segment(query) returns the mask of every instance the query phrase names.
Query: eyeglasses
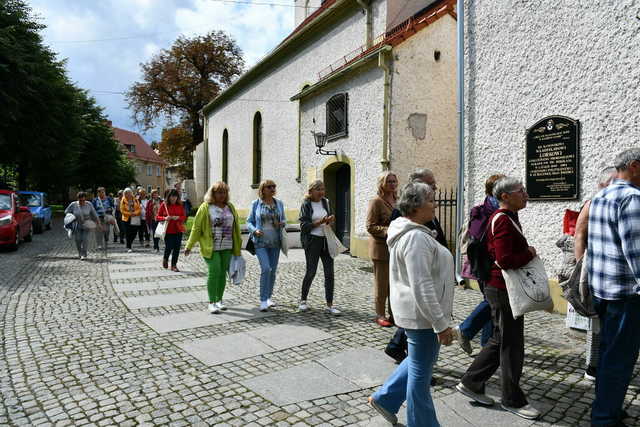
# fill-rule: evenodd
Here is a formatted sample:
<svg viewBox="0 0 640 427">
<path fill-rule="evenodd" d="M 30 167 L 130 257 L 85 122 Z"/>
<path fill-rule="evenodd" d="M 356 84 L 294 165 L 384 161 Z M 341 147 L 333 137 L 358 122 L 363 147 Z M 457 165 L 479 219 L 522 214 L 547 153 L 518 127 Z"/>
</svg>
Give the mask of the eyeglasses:
<svg viewBox="0 0 640 427">
<path fill-rule="evenodd" d="M 270 189 L 275 189 L 276 187 L 276 185 L 268 185 L 266 186 L 265 187 L 265 188 Z"/>
<path fill-rule="evenodd" d="M 520 189 L 508 192 L 508 193 L 512 194 L 510 193 L 523 193 L 521 194 L 527 193 L 527 191 L 525 187 L 523 187 Z"/>
</svg>

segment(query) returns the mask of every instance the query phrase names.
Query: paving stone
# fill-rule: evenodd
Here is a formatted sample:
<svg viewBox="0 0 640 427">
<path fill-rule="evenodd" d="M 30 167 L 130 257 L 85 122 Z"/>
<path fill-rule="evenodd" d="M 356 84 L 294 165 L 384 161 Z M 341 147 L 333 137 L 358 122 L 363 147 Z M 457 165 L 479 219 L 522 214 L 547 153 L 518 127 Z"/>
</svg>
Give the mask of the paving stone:
<svg viewBox="0 0 640 427">
<path fill-rule="evenodd" d="M 275 350 L 280 350 L 288 348 L 295 347 L 310 343 L 333 338 L 333 336 L 319 329 L 302 325 L 296 325 L 284 324 L 251 330 L 246 333 L 262 341 Z"/>
<path fill-rule="evenodd" d="M 123 297 L 122 300 L 127 307 L 133 310 L 143 308 L 157 307 L 195 303 L 204 303 L 208 301 L 208 294 L 206 290 L 201 291 L 181 292 L 177 293 L 165 294 L 148 295 L 136 297 Z M 229 292 L 225 292 L 225 298 L 233 298 L 233 294 Z"/>
<path fill-rule="evenodd" d="M 245 333 L 239 333 L 180 344 L 179 346 L 188 353 L 209 366 L 213 366 L 254 356 L 273 351 L 273 349 L 261 341 Z"/>
<path fill-rule="evenodd" d="M 193 272 L 186 271 L 174 272 L 168 269 L 165 269 L 156 271 L 155 270 L 147 271 L 141 271 L 137 270 L 133 271 L 120 271 L 111 273 L 110 276 L 112 280 L 119 280 L 123 279 L 130 280 L 139 278 L 160 277 L 166 276 L 172 278 L 182 278 L 187 277 L 193 274 Z"/>
<path fill-rule="evenodd" d="M 381 384 L 387 379 L 397 366 L 390 358 L 384 356 L 382 351 L 370 348 L 362 348 L 342 352 L 328 358 L 319 360 L 318 363 L 330 370 L 330 371 L 363 388 L 373 387 Z"/>
<path fill-rule="evenodd" d="M 191 277 L 189 278 L 185 278 L 144 282 L 140 281 L 136 282 L 131 282 L 117 283 L 113 285 L 115 290 L 120 293 L 134 291 L 150 291 L 168 289 L 195 287 L 199 287 L 206 288 L 206 278 Z"/>
</svg>

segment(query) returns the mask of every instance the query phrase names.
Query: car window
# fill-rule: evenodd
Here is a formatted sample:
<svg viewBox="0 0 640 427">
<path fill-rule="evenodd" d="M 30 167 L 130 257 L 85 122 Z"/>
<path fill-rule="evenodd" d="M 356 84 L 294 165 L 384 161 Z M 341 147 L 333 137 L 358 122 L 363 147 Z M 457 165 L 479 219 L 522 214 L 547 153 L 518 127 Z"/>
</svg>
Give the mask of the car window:
<svg viewBox="0 0 640 427">
<path fill-rule="evenodd" d="M 21 201 L 23 206 L 35 207 L 39 207 L 41 204 L 40 199 L 40 195 L 34 194 L 24 194 L 26 195 L 22 195 Z"/>
<path fill-rule="evenodd" d="M 7 194 L 0 194 L 0 209 L 3 210 L 10 210 L 11 208 L 11 199 L 9 195 Z"/>
<path fill-rule="evenodd" d="M 46 200 L 46 195 L 43 195 L 42 198 L 42 206 L 46 208 L 47 206 L 48 208 L 47 198 Z"/>
</svg>

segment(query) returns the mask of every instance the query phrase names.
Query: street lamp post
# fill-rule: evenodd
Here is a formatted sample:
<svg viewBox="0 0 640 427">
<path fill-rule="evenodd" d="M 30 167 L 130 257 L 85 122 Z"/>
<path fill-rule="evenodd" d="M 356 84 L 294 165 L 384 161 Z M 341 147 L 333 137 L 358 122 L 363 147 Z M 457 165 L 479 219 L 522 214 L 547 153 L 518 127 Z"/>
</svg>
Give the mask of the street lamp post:
<svg viewBox="0 0 640 427">
<path fill-rule="evenodd" d="M 327 138 L 326 134 L 321 132 L 317 132 L 311 131 L 312 135 L 314 136 L 315 142 L 316 148 L 317 146 L 316 154 L 327 155 L 337 155 L 337 151 L 333 150 L 325 150 L 323 149 L 326 144 Z"/>
</svg>

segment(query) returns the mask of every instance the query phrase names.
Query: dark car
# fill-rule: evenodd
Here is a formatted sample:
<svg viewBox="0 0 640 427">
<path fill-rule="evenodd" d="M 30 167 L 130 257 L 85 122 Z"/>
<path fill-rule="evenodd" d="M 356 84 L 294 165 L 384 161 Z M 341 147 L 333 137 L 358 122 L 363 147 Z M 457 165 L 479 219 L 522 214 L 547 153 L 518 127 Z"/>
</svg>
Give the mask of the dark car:
<svg viewBox="0 0 640 427">
<path fill-rule="evenodd" d="M 38 234 L 44 232 L 42 231 L 51 229 L 52 219 L 52 210 L 49 206 L 47 200 L 47 194 L 43 192 L 29 191 L 19 191 L 18 193 L 20 196 L 22 204 L 27 206 L 33 215 L 33 225 L 34 233 Z"/>
<path fill-rule="evenodd" d="M 7 190 L 0 190 L 0 246 L 6 246 L 16 250 L 22 240 L 28 242 L 32 240 L 33 231 L 32 222 L 32 215 L 28 207 L 21 205 L 18 194 L 13 191 Z"/>
</svg>

